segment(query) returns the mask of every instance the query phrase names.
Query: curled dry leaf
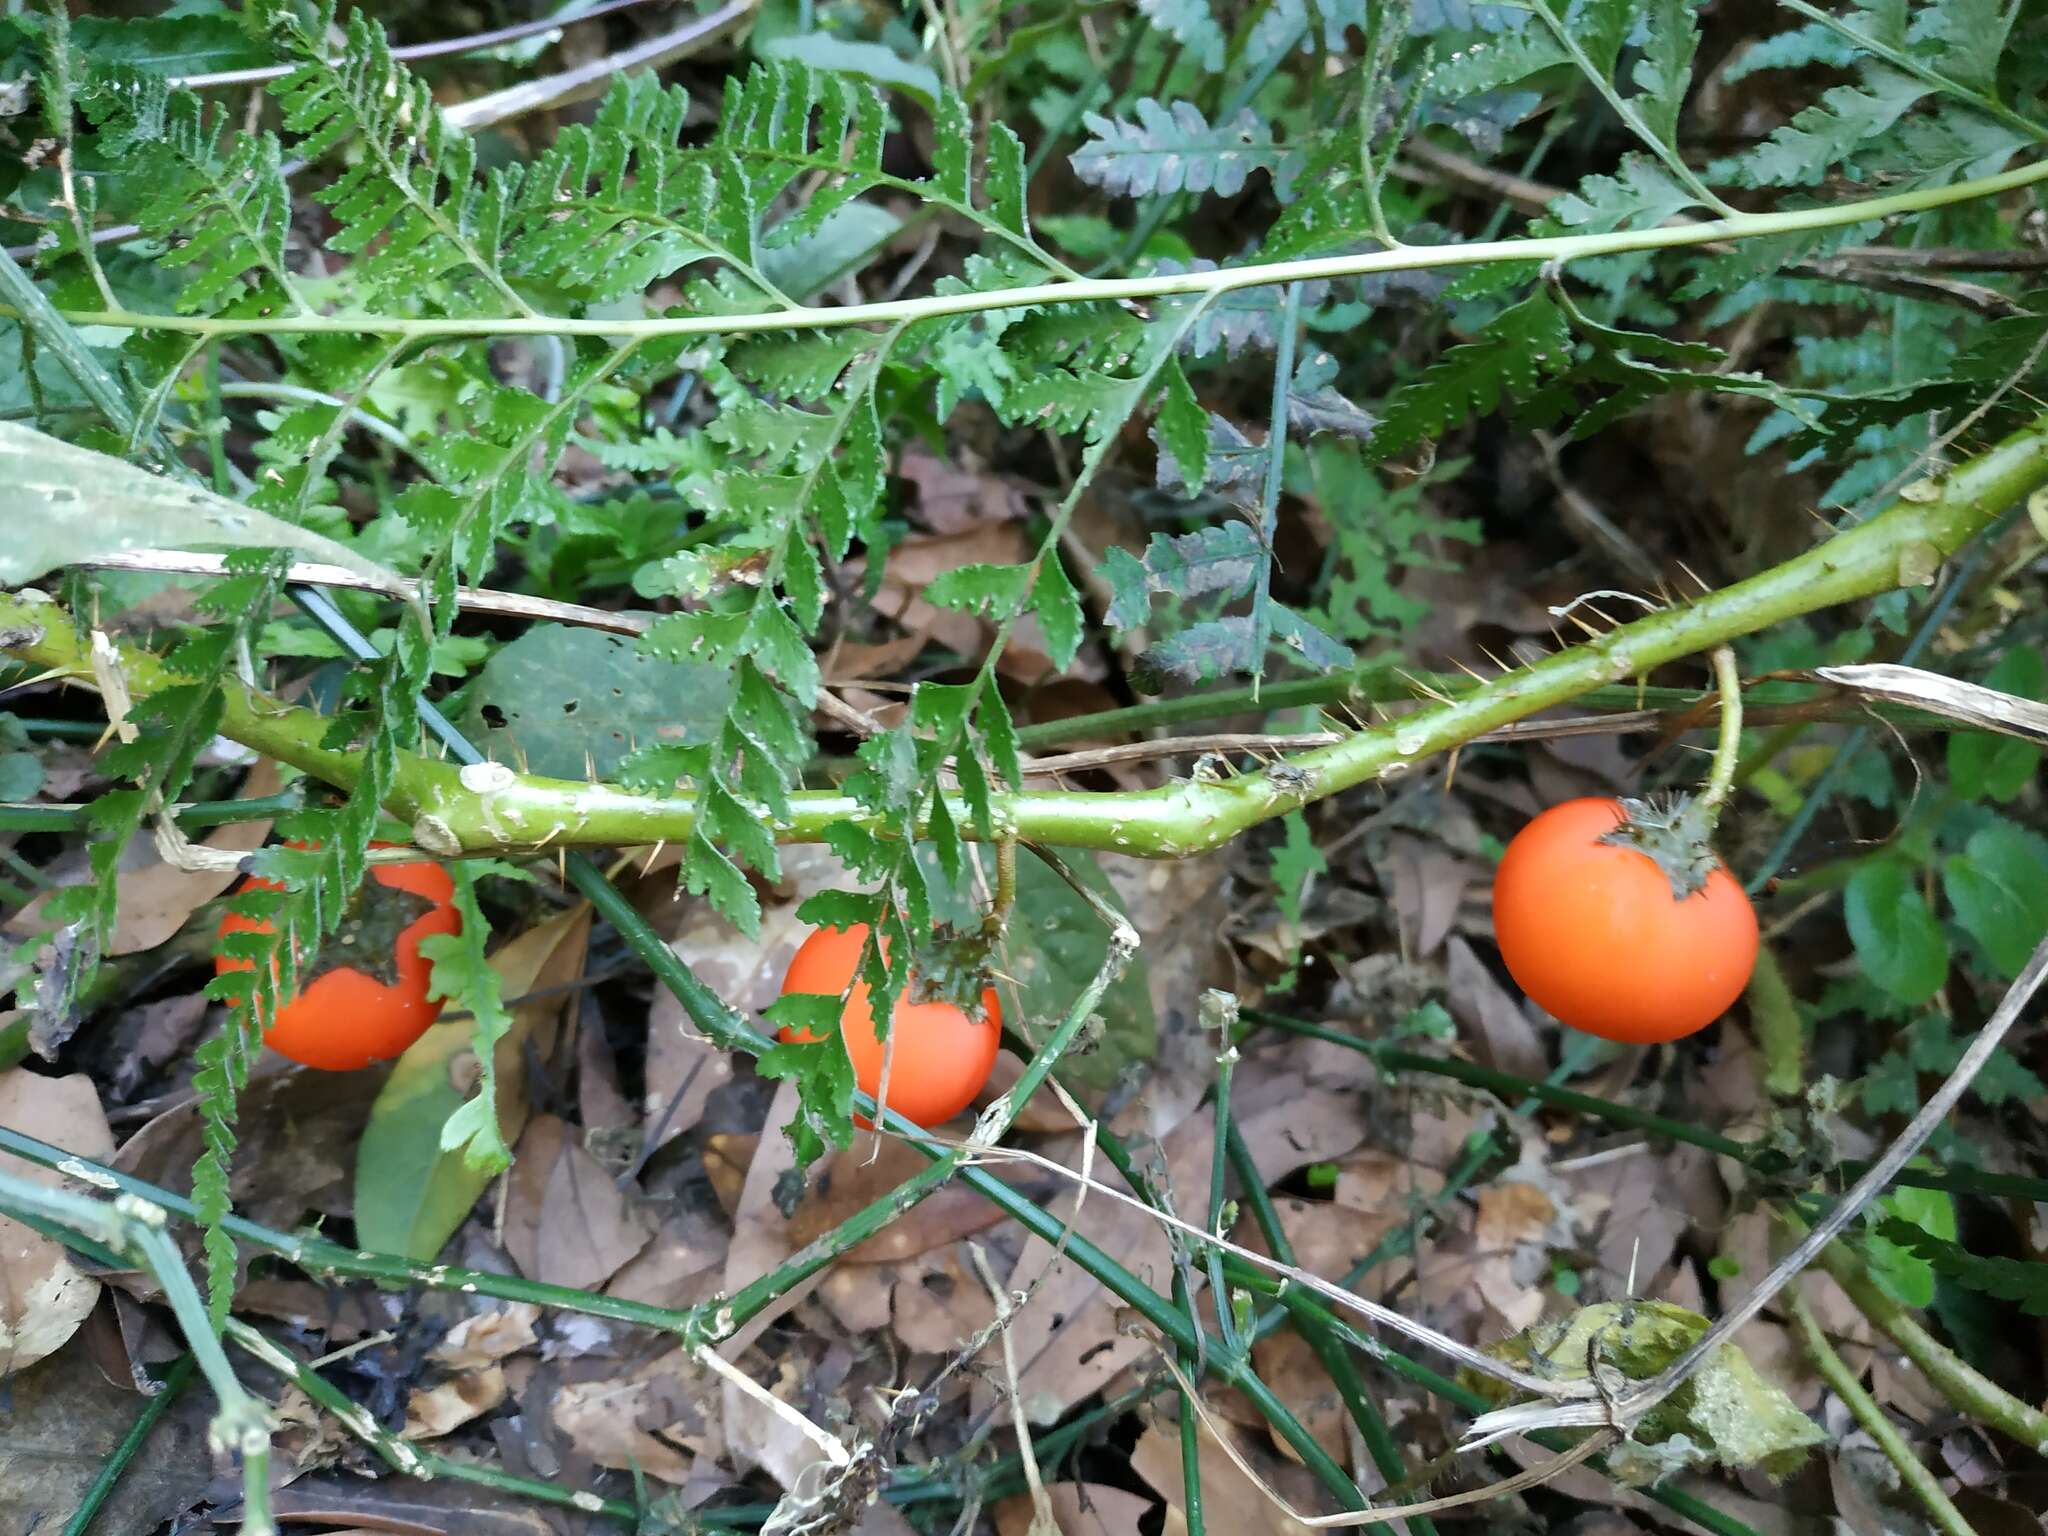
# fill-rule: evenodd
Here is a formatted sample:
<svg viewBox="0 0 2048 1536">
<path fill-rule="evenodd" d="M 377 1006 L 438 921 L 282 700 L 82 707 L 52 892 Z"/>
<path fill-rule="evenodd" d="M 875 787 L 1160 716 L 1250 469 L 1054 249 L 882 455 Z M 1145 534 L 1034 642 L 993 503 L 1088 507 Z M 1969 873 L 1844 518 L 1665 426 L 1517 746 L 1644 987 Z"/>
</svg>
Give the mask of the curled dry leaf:
<svg viewBox="0 0 2048 1536">
<path fill-rule="evenodd" d="M 702 1432 L 706 1405 L 717 1400 L 718 1381 L 681 1350 L 674 1350 L 618 1378 L 564 1385 L 554 1396 L 549 1414 L 555 1427 L 580 1453 L 600 1466 L 621 1470 L 637 1469 L 647 1476 L 677 1486 L 687 1483 Z"/>
<path fill-rule="evenodd" d="M 491 1309 L 460 1320 L 427 1355 L 430 1360 L 451 1370 L 473 1370 L 492 1364 L 536 1345 L 535 1325 L 540 1316 L 540 1308 L 531 1302 L 502 1302 Z"/>
<path fill-rule="evenodd" d="M 0 1216 L 0 1378 L 21 1371 L 55 1351 L 73 1335 L 99 1298 L 100 1281 L 77 1270 L 63 1246 L 11 1218 Z M 83 1074 L 50 1079 L 17 1067 L 0 1075 L 0 1124 L 100 1162 L 112 1157 L 113 1141 L 94 1084 Z M 0 1173 L 52 1189 L 81 1188 L 61 1173 L 32 1166 L 0 1153 Z"/>
<path fill-rule="evenodd" d="M 410 1441 L 441 1437 L 501 1405 L 509 1394 L 504 1369 L 495 1364 L 465 1372 L 433 1387 L 411 1391 L 402 1436 Z"/>
</svg>

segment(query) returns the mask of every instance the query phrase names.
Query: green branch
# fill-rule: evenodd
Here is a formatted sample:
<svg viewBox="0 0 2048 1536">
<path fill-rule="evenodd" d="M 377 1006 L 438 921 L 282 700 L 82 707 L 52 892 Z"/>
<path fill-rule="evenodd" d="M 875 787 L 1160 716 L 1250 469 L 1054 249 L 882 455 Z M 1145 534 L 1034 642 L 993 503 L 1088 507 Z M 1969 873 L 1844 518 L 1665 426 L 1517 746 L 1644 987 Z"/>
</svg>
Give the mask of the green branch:
<svg viewBox="0 0 2048 1536">
<path fill-rule="evenodd" d="M 1976 457 L 1920 485 L 1869 521 L 1757 576 L 1660 612 L 1334 745 L 1224 783 L 1180 781 L 1147 791 L 1090 793 L 1031 789 L 994 796 L 995 834 L 1039 843 L 1171 858 L 1213 850 L 1261 822 L 1363 783 L 1394 777 L 1489 730 L 1819 608 L 1872 596 L 1918 579 L 2009 506 L 2048 481 L 2048 415 Z M 546 779 L 490 764 L 463 769 L 416 754 L 398 755 L 385 808 L 412 824 L 418 844 L 434 853 L 530 852 L 546 846 L 643 845 L 688 839 L 694 823 L 694 794 L 638 795 L 609 784 Z M 346 790 L 361 774 L 362 755 L 322 745 L 330 723 L 312 711 L 286 706 L 229 681 L 221 729 L 226 736 Z M 17 593 L 0 596 L 0 650 L 84 682 L 92 677 L 85 640 L 54 603 Z M 808 790 L 791 796 L 791 816 L 774 828 L 781 842 L 818 841 L 836 823 L 871 824 L 873 817 L 851 795 Z M 140 698 L 173 684 L 161 661 L 145 652 L 124 647 L 121 661 L 131 692 Z M 949 800 L 957 825 L 970 832 L 973 819 L 965 806 Z"/>
<path fill-rule="evenodd" d="M 416 339 L 528 335 L 595 336 L 617 341 L 696 335 L 722 335 L 889 324 L 971 313 L 1074 303 L 1139 301 L 1176 296 L 1211 296 L 1261 286 L 1503 262 L 1564 263 L 1591 258 L 1860 225 L 2022 189 L 2048 179 L 2048 161 L 1984 178 L 1872 199 L 1762 214 L 1740 214 L 1681 225 L 1597 234 L 1426 246 L 1139 277 L 1070 280 L 864 304 L 640 319 L 524 315 L 408 317 L 356 313 L 235 317 L 136 312 L 124 309 L 62 312 L 73 324 L 222 335 L 295 334 L 392 335 Z"/>
<path fill-rule="evenodd" d="M 1883 1410 L 1863 1387 L 1856 1372 L 1850 1369 L 1828 1340 L 1802 1293 L 1791 1291 L 1790 1313 L 1803 1344 L 1822 1377 L 1848 1407 L 1855 1418 L 1893 1464 L 1905 1485 L 1915 1494 L 1944 1536 L 1976 1536 L 1973 1525 L 1962 1515 Z"/>
</svg>

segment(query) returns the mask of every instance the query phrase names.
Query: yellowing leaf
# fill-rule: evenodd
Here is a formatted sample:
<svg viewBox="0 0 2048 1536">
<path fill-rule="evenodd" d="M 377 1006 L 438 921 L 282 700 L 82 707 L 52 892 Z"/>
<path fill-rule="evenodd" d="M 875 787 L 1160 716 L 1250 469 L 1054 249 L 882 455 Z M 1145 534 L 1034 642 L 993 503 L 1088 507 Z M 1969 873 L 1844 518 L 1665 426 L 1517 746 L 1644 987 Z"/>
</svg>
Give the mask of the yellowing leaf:
<svg viewBox="0 0 2048 1536">
<path fill-rule="evenodd" d="M 442 1151 L 441 1127 L 466 1101 L 477 1072 L 467 1020 L 436 1024 L 399 1059 L 372 1109 L 357 1156 L 354 1190 L 357 1237 L 365 1248 L 431 1261 L 468 1214 L 492 1177 L 468 1166 L 459 1151 Z M 577 980 L 586 956 L 591 915 L 588 905 L 579 905 L 504 944 L 490 959 L 506 1000 Z M 497 1047 L 498 1114 L 505 1145 L 514 1145 L 526 1119 L 525 1044 L 531 1039 L 544 1056 L 576 994 L 565 992 L 513 1008 L 513 1026 Z"/>
</svg>

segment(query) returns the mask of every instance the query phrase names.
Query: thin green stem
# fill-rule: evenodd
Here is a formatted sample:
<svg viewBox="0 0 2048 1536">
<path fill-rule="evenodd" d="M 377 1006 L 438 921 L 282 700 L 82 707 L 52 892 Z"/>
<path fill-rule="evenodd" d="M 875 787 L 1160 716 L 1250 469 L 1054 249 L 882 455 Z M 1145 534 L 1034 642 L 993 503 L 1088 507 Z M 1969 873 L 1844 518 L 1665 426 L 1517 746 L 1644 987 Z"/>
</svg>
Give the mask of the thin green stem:
<svg viewBox="0 0 2048 1536">
<path fill-rule="evenodd" d="M 1301 286 L 1297 284 L 1286 287 L 1277 337 L 1263 485 L 1259 508 L 1258 547 L 1253 579 L 1251 622 L 1252 632 L 1253 700 L 1259 699 L 1270 634 L 1270 587 L 1273 564 L 1273 542 L 1277 535 L 1278 504 L 1283 484 L 1296 339 L 1300 323 Z"/>
<path fill-rule="evenodd" d="M 1531 6 L 1585 78 L 1635 136 L 1701 204 L 1725 215 L 1731 212 L 1730 206 L 1707 186 L 1676 150 L 1645 122 L 1632 101 L 1622 96 L 1608 71 L 1597 66 L 1586 53 L 1573 27 L 1552 8 L 1551 0 L 1532 0 Z"/>
<path fill-rule="evenodd" d="M 1231 1086 L 1238 1055 L 1235 1039 L 1239 1003 L 1233 994 L 1212 990 L 1203 995 L 1201 1007 L 1205 1035 L 1212 1035 L 1218 1041 L 1217 1080 L 1212 1098 L 1214 1119 L 1209 1189 L 1204 1231 L 1216 1237 L 1223 1233 L 1229 1136 L 1234 1127 L 1231 1114 Z M 1206 1261 L 1219 1330 L 1228 1348 L 1240 1352 L 1244 1347 L 1231 1306 L 1229 1292 L 1223 1284 L 1220 1249 L 1208 1247 Z"/>
<path fill-rule="evenodd" d="M 1790 1292 L 1789 1312 L 1804 1346 L 1821 1375 L 1896 1468 L 1903 1483 L 1924 1506 L 1937 1528 L 1948 1536 L 1978 1536 L 1885 1413 L 1830 1344 L 1806 1300 L 1796 1288 Z"/>
<path fill-rule="evenodd" d="M 143 1408 L 113 1454 L 104 1462 L 60 1536 L 84 1536 L 125 1471 L 169 1408 L 173 1406 L 193 1379 L 197 1367 L 189 1352 L 173 1362 L 153 1395 L 145 1399 Z"/>
<path fill-rule="evenodd" d="M 1326 1369 L 1380 1475 L 1390 1485 L 1405 1481 L 1409 1471 L 1387 1424 L 1346 1352 L 1313 1316 L 1294 1311 L 1295 1327 Z M 1236 1169 L 1247 1206 L 1274 1259 L 1299 1268 L 1294 1250 L 1246 1143 L 1236 1125 L 1228 1125 L 1222 1132 L 1231 1165 Z M 1435 1525 L 1426 1515 L 1408 1521 L 1410 1536 L 1434 1536 Z M 1289 1287 L 1288 1298 L 1298 1294 L 1298 1288 Z"/>
<path fill-rule="evenodd" d="M 1697 801 L 1708 828 L 1712 827 L 1733 787 L 1739 763 L 1743 713 L 1740 675 L 1733 647 L 1724 644 L 1715 648 L 1710 656 L 1721 705 L 1718 738 L 1708 781 Z"/>
<path fill-rule="evenodd" d="M 549 335 L 638 340 L 694 335 L 727 335 L 896 323 L 1005 309 L 1227 293 L 1261 286 L 1500 262 L 1563 263 L 1605 256 L 1829 229 L 1894 218 L 2025 188 L 2048 178 L 2048 161 L 1969 181 L 1819 207 L 1756 214 L 1736 213 L 1688 224 L 1596 234 L 1425 246 L 1123 278 L 1083 278 L 981 291 L 833 307 L 803 306 L 750 313 L 629 319 L 532 315 L 405 317 L 368 314 L 221 316 L 145 313 L 125 309 L 60 312 L 74 324 L 215 335 L 300 334 L 386 335 L 422 339 L 479 336 Z M 0 314 L 19 315 L 19 298 L 1 294 Z"/>
<path fill-rule="evenodd" d="M 2048 1453 L 2048 1415 L 2021 1400 L 1960 1359 L 1874 1282 L 1856 1255 L 1838 1242 L 1823 1250 L 1818 1261 L 1869 1320 L 1895 1344 L 1941 1394 L 1963 1412 L 2040 1454 Z"/>
<path fill-rule="evenodd" d="M 1179 1441 L 1183 1482 L 1183 1513 L 1189 1536 L 1201 1536 L 1205 1530 L 1200 1455 L 1201 1427 L 1192 1392 L 1179 1387 Z M 1194 1324 L 1197 1315 L 1184 1268 L 1176 1262 L 1172 1294 L 1174 1302 Z M 1180 1353 L 1181 1367 L 1190 1380 L 1199 1380 L 1203 1364 L 1192 1351 L 1183 1349 Z"/>
<path fill-rule="evenodd" d="M 353 401 L 320 391 L 290 384 L 256 381 L 237 381 L 221 384 L 219 392 L 223 398 L 274 399 L 288 403 L 327 406 L 335 409 L 342 419 L 359 426 L 410 456 L 416 451 L 413 443 L 399 427 L 361 407 L 359 402 L 363 392 Z"/>
<path fill-rule="evenodd" d="M 275 795 L 240 800 L 186 804 L 173 807 L 171 813 L 178 826 L 188 830 L 271 818 L 304 808 L 305 796 L 295 788 Z M 91 807 L 80 804 L 54 804 L 32 805 L 0 804 L 0 831 L 54 833 L 87 830 L 91 825 Z"/>
</svg>

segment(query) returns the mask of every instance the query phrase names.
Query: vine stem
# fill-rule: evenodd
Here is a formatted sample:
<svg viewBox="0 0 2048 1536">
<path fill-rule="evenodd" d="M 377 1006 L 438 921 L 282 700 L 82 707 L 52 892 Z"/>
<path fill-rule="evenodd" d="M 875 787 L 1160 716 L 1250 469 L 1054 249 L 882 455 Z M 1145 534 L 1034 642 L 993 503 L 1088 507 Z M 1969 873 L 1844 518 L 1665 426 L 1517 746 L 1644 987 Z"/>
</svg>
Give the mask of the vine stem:
<svg viewBox="0 0 2048 1536">
<path fill-rule="evenodd" d="M 1125 278 L 1081 278 L 973 292 L 833 307 L 804 306 L 753 313 L 624 319 L 535 315 L 404 317 L 357 313 L 231 317 L 137 312 L 126 308 L 59 311 L 72 324 L 216 335 L 299 334 L 391 335 L 416 339 L 526 335 L 595 336 L 617 341 L 695 335 L 724 335 L 912 322 L 938 317 L 1035 306 L 1218 295 L 1247 288 L 1435 268 L 1511 262 L 1553 263 L 1859 225 L 2001 194 L 2048 180 L 2048 160 L 1987 177 L 1870 199 L 1762 214 L 1739 213 L 1689 224 L 1595 234 L 1421 246 Z M 17 316 L 18 310 L 0 304 L 0 315 Z"/>
<path fill-rule="evenodd" d="M 1732 646 L 1724 644 L 1713 649 L 1711 660 L 1720 700 L 1721 708 L 1717 743 L 1707 784 L 1695 803 L 1704 820 L 1705 828 L 1710 832 L 1733 787 L 1739 762 L 1743 714 L 1740 673 Z"/>
<path fill-rule="evenodd" d="M 1922 1503 L 1938 1529 L 1950 1536 L 1978 1536 L 1974 1530 L 1850 1368 L 1830 1344 L 1806 1300 L 1796 1290 L 1791 1294 L 1789 1311 L 1802 1342 L 1823 1379 L 1845 1403 L 1854 1417 L 1896 1468 L 1904 1483 Z"/>
<path fill-rule="evenodd" d="M 277 1536 L 268 1487 L 271 1421 L 267 1407 L 242 1387 L 212 1327 L 207 1310 L 178 1247 L 168 1233 L 166 1209 L 127 1192 L 107 1201 L 51 1189 L 0 1171 L 0 1209 L 41 1229 L 53 1227 L 82 1236 L 105 1263 L 137 1265 L 152 1274 L 184 1337 L 190 1358 L 214 1393 L 217 1409 L 208 1427 L 212 1448 L 234 1454 L 241 1462 L 243 1478 L 242 1530 L 249 1536 Z"/>
<path fill-rule="evenodd" d="M 146 1399 L 142 1410 L 113 1454 L 103 1465 L 72 1516 L 63 1529 L 61 1536 L 84 1536 L 125 1470 L 142 1448 L 157 1424 L 190 1383 L 196 1370 L 193 1356 L 189 1352 L 175 1360 L 154 1395 Z"/>
<path fill-rule="evenodd" d="M 1216 850 L 1253 826 L 1360 784 L 1404 775 L 1425 759 L 1490 730 L 1789 618 L 1922 580 L 1928 564 L 1957 550 L 2004 509 L 2048 481 L 2048 413 L 1986 451 L 1926 481 L 1872 518 L 1769 570 L 1684 604 L 1662 610 L 1452 697 L 1264 770 L 1220 783 L 1180 781 L 1143 791 L 1018 790 L 991 796 L 995 836 L 1153 857 L 1174 857 Z M 396 754 L 386 809 L 410 822 L 419 846 L 438 856 L 687 840 L 695 826 L 694 792 L 645 796 L 614 785 L 539 778 L 493 764 L 457 765 L 402 751 Z M 325 745 L 331 721 L 227 681 L 220 733 L 342 788 L 353 787 L 363 772 L 363 755 Z M 0 649 L 83 682 L 93 677 L 86 642 L 56 604 L 34 593 L 0 594 Z M 774 833 L 782 842 L 818 841 L 837 823 L 874 824 L 874 815 L 852 796 L 832 791 L 798 791 Z M 130 690 L 138 699 L 176 683 L 159 658 L 128 646 L 120 662 Z M 976 835 L 972 810 L 950 791 L 946 801 L 964 835 Z"/>
<path fill-rule="evenodd" d="M 1839 1242 L 1823 1251 L 1818 1261 L 1868 1319 L 1885 1334 L 1951 1404 L 2039 1454 L 2048 1454 L 2048 1415 L 2001 1387 L 1955 1355 L 1870 1279 L 1866 1267 Z"/>
</svg>

